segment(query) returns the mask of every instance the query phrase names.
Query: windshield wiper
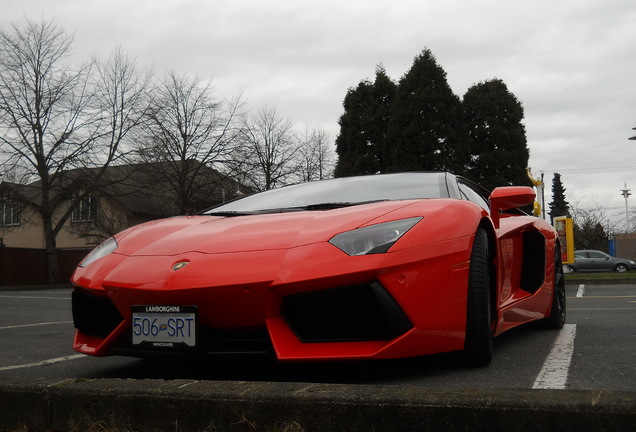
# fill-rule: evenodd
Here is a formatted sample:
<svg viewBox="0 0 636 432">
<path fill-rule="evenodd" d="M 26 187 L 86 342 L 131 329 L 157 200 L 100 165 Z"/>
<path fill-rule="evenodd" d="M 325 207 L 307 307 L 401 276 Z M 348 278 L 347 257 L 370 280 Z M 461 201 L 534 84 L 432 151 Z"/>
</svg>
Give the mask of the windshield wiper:
<svg viewBox="0 0 636 432">
<path fill-rule="evenodd" d="M 307 210 L 326 210 L 347 207 L 358 204 L 359 203 L 343 202 L 327 202 L 321 203 L 312 204 L 305 206 L 301 207 L 302 209 Z"/>
<path fill-rule="evenodd" d="M 223 211 L 204 213 L 205 215 L 210 216 L 230 217 L 254 215 L 268 213 L 273 213 L 281 211 L 279 210 L 265 210 L 243 211 L 236 211 L 226 210 L 228 211 Z"/>
<path fill-rule="evenodd" d="M 387 201 L 383 199 L 381 200 L 372 200 L 360 202 L 328 202 L 312 204 L 309 204 L 305 206 L 294 207 L 282 210 L 284 211 L 294 211 L 303 210 L 307 211 L 318 210 L 327 210 L 355 206 L 384 201 Z"/>
<path fill-rule="evenodd" d="M 206 212 L 202 214 L 213 216 L 230 217 L 279 213 L 323 210 L 328 210 L 379 202 L 388 200 L 369 200 L 371 201 L 357 202 L 329 202 L 310 204 L 304 206 L 280 208 L 263 209 L 255 210 L 247 210 L 243 211 L 239 210 L 223 210 Z"/>
</svg>

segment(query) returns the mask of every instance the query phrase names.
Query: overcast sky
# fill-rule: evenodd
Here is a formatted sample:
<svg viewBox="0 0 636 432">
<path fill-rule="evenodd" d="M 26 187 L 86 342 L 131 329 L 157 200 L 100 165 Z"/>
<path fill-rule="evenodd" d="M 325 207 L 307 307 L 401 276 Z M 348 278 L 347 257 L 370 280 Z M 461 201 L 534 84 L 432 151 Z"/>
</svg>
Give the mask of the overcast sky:
<svg viewBox="0 0 636 432">
<path fill-rule="evenodd" d="M 580 207 L 603 206 L 624 226 L 625 202 L 620 192 L 626 182 L 635 195 L 629 200 L 631 212 L 636 211 L 636 141 L 627 140 L 636 133 L 636 29 L 636 0 L 477 0 L 383 0 L 268 0 L 0 0 L 0 25 L 4 28 L 25 19 L 53 19 L 75 35 L 74 53 L 81 60 L 93 54 L 105 58 L 119 45 L 136 57 L 140 66 L 153 66 L 158 75 L 170 69 L 213 81 L 218 97 L 229 97 L 243 89 L 252 109 L 268 105 L 300 126 L 324 127 L 335 141 L 345 92 L 365 78 L 373 79 L 376 66 L 381 63 L 395 81 L 408 71 L 415 56 L 428 47 L 446 73 L 451 89 L 461 98 L 471 85 L 494 78 L 502 79 L 523 104 L 531 167 L 536 178 L 545 173 L 546 195 L 549 203 L 553 173 L 560 172 L 569 202 Z"/>
</svg>

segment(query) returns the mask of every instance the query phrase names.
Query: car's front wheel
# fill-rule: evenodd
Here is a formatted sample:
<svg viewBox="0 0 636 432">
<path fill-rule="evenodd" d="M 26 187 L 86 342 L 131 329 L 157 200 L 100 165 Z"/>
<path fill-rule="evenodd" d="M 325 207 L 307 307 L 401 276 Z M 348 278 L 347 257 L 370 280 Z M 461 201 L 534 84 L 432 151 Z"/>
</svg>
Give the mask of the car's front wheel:
<svg viewBox="0 0 636 432">
<path fill-rule="evenodd" d="M 619 273 L 625 272 L 628 270 L 627 266 L 624 264 L 620 263 L 616 265 L 614 269 L 615 269 L 616 272 L 621 272 Z"/>
<path fill-rule="evenodd" d="M 466 335 L 463 356 L 466 364 L 473 366 L 486 366 L 492 361 L 492 338 L 491 319 L 490 286 L 491 268 L 489 260 L 489 250 L 487 232 L 482 228 L 478 228 L 475 237 L 470 259 L 467 307 Z"/>
</svg>

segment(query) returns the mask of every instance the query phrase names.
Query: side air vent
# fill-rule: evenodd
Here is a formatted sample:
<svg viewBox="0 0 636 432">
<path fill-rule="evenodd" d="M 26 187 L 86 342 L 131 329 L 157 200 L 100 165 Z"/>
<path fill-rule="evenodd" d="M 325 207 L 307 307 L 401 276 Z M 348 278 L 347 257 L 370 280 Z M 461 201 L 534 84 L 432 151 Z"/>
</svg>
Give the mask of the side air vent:
<svg viewBox="0 0 636 432">
<path fill-rule="evenodd" d="M 528 230 L 523 235 L 523 260 L 521 276 L 520 287 L 527 292 L 534 293 L 543 285 L 545 277 L 546 262 L 545 237 L 539 232 L 535 230 Z"/>
</svg>

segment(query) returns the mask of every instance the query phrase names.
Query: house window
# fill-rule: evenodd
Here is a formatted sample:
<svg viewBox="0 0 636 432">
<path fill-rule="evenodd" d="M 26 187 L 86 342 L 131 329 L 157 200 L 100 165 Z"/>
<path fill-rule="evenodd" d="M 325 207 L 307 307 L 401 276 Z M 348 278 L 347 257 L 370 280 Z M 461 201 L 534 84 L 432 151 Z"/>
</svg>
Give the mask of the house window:
<svg viewBox="0 0 636 432">
<path fill-rule="evenodd" d="M 97 209 L 97 201 L 90 196 L 88 196 L 78 199 L 78 200 L 72 214 L 72 222 L 90 222 L 95 221 L 96 217 Z"/>
<path fill-rule="evenodd" d="M 11 200 L 3 196 L 0 202 L 0 226 L 19 226 L 21 222 L 21 207 L 20 203 Z"/>
</svg>

